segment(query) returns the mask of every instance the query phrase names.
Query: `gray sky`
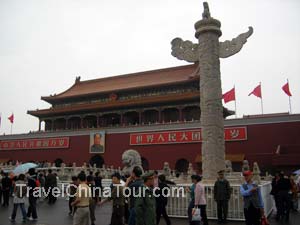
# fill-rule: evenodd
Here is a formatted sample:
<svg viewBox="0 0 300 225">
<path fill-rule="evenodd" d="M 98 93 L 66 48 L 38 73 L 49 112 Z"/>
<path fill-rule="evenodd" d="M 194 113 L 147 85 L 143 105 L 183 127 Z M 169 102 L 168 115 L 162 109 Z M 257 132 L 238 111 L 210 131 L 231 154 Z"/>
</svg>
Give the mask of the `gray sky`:
<svg viewBox="0 0 300 225">
<path fill-rule="evenodd" d="M 40 97 L 64 91 L 74 83 L 75 77 L 80 75 L 83 80 L 187 64 L 171 56 L 170 41 L 177 36 L 197 42 L 194 36 L 194 23 L 202 17 L 202 0 L 127 0 L 0 0 L 0 110 L 2 117 L 0 133 L 10 133 L 10 124 L 7 118 L 14 111 L 15 119 L 12 133 L 24 133 L 38 128 L 38 119 L 26 114 L 27 109 L 46 108 L 50 105 L 40 100 Z M 222 85 L 224 93 L 236 85 L 238 116 L 260 113 L 260 102 L 258 98 L 248 95 L 261 80 L 265 113 L 288 112 L 288 97 L 282 92 L 281 87 L 289 77 L 291 91 L 293 95 L 292 100 L 293 113 L 300 113 L 300 0 L 244 0 L 209 0 L 211 15 L 222 22 L 222 41 L 233 38 L 245 31 L 250 24 L 254 27 L 254 33 L 240 53 L 229 58 L 221 60 Z M 234 103 L 230 102 L 224 106 L 234 109 Z"/>
</svg>

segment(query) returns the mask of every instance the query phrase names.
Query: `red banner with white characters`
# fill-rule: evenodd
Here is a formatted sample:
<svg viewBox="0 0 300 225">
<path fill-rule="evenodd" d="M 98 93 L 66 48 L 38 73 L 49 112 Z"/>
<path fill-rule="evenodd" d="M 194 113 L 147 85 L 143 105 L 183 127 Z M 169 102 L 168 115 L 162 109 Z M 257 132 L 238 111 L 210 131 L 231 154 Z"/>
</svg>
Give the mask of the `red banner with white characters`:
<svg viewBox="0 0 300 225">
<path fill-rule="evenodd" d="M 139 133 L 130 133 L 130 145 L 141 145 L 164 144 L 168 144 L 189 143 L 202 142 L 202 136 L 201 129 L 196 129 L 192 130 L 188 130 L 170 131 L 159 132 Z M 247 140 L 247 127 L 228 127 L 224 129 L 225 141 L 238 141 Z"/>
<path fill-rule="evenodd" d="M 65 148 L 69 148 L 69 137 L 59 137 L 57 138 L 49 138 L 29 139 L 9 140 L 4 140 L 0 141 L 0 150 L 23 150 L 44 149 L 48 149 Z"/>
</svg>

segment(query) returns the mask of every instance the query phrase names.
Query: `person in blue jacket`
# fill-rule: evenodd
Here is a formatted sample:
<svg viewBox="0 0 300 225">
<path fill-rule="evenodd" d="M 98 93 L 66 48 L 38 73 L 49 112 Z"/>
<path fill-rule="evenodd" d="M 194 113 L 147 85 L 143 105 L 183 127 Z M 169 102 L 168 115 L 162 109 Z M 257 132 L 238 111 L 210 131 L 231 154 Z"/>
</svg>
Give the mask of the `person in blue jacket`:
<svg viewBox="0 0 300 225">
<path fill-rule="evenodd" d="M 244 213 L 246 225 L 260 225 L 261 219 L 264 215 L 264 204 L 262 198 L 261 191 L 259 187 L 256 183 L 252 181 L 252 172 L 250 171 L 244 171 L 243 175 L 245 179 L 245 183 L 240 186 L 240 192 L 243 197 L 244 203 Z"/>
</svg>

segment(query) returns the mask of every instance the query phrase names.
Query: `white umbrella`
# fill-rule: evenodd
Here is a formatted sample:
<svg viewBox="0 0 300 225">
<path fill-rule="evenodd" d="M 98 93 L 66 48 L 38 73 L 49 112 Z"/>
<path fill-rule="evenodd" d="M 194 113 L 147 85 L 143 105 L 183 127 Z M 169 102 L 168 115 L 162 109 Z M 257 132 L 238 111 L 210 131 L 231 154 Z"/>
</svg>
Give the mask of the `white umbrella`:
<svg viewBox="0 0 300 225">
<path fill-rule="evenodd" d="M 38 167 L 38 165 L 34 163 L 24 163 L 26 164 L 22 164 L 18 166 L 13 170 L 13 174 L 16 175 L 24 174 L 28 172 L 29 169 Z"/>
<path fill-rule="evenodd" d="M 295 171 L 292 173 L 295 174 L 300 175 L 300 169 L 299 169 Z"/>
</svg>

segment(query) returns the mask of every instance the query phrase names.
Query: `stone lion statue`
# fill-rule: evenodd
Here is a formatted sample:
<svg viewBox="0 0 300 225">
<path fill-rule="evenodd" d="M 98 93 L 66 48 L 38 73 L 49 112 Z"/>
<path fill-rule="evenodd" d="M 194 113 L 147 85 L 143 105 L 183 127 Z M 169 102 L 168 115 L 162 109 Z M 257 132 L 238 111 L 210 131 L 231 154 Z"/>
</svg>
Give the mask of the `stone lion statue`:
<svg viewBox="0 0 300 225">
<path fill-rule="evenodd" d="M 123 168 L 123 174 L 126 175 L 131 175 L 131 173 L 134 167 L 137 166 L 138 166 L 143 170 L 142 166 L 142 162 L 140 154 L 135 150 L 131 149 L 127 150 L 122 154 L 122 163 L 124 167 Z"/>
</svg>

